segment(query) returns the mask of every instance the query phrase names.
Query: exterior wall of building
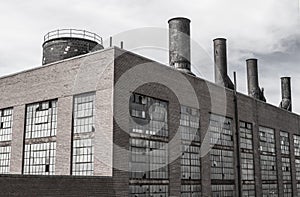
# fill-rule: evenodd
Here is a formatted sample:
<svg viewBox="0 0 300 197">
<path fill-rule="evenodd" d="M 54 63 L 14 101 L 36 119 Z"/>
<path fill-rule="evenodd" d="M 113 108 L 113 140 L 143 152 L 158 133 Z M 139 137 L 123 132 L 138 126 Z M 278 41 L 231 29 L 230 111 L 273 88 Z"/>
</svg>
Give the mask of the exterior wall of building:
<svg viewBox="0 0 300 197">
<path fill-rule="evenodd" d="M 73 95 L 89 92 L 96 92 L 96 116 L 95 149 L 95 161 L 94 176 L 112 176 L 112 139 L 113 135 L 112 131 L 113 121 L 112 111 L 113 93 L 113 66 L 114 49 L 108 49 L 101 52 L 97 52 L 73 58 L 66 61 L 57 62 L 52 64 L 12 75 L 0 78 L 0 90 L 3 94 L 0 95 L 0 109 L 9 107 L 13 107 L 13 119 L 11 159 L 11 174 L 22 174 L 23 145 L 24 139 L 25 107 L 27 104 L 54 99 L 58 99 L 58 110 L 56 160 L 55 175 L 70 175 L 71 171 L 70 167 L 71 163 L 72 135 L 72 123 Z"/>
<path fill-rule="evenodd" d="M 17 175 L 0 175 L 1 196 L 20 196 L 24 197 L 41 196 L 68 196 L 72 197 L 79 196 L 114 196 L 114 190 L 112 181 L 112 177 L 85 177 L 63 176 L 39 176 Z"/>
<path fill-rule="evenodd" d="M 234 142 L 234 167 L 237 163 L 237 148 L 235 112 L 234 101 L 234 92 L 198 78 L 186 74 L 182 74 L 193 87 L 189 89 L 184 86 L 184 81 L 179 80 L 177 71 L 131 53 L 117 50 L 116 54 L 115 75 L 115 85 L 122 81 L 122 77 L 129 72 L 134 73 L 135 80 L 140 82 L 141 87 L 137 89 L 131 87 L 127 87 L 127 91 L 139 93 L 151 97 L 168 101 L 169 107 L 169 113 L 170 141 L 176 140 L 173 137 L 175 131 L 178 126 L 178 118 L 173 118 L 179 115 L 178 100 L 174 100 L 174 96 L 178 98 L 185 95 L 187 103 L 179 103 L 190 106 L 192 102 L 187 101 L 192 97 L 194 93 L 192 89 L 194 88 L 199 104 L 200 114 L 201 146 L 201 166 L 202 196 L 211 196 L 211 167 L 210 155 L 205 148 L 209 143 L 207 136 L 209 124 L 210 113 L 221 115 L 233 119 L 232 123 Z M 262 196 L 262 189 L 260 151 L 259 126 L 274 129 L 276 150 L 277 173 L 278 185 L 278 195 L 283 197 L 283 190 L 282 169 L 280 149 L 280 131 L 288 132 L 290 137 L 291 161 L 291 166 L 293 185 L 293 196 L 297 195 L 295 176 L 295 171 L 293 149 L 293 134 L 300 134 L 299 120 L 299 116 L 271 105 L 238 93 L 237 96 L 239 121 L 244 121 L 253 124 L 253 143 L 255 186 L 255 192 L 257 196 Z M 169 165 L 169 195 L 180 196 L 180 167 L 180 161 L 176 160 Z M 128 173 L 115 170 L 115 173 L 122 182 L 129 182 Z M 117 164 L 128 159 L 128 155 L 122 157 L 114 156 L 114 164 Z M 238 196 L 238 188 L 237 169 L 235 169 L 235 192 Z M 119 135 L 126 133 L 119 128 L 117 122 L 115 122 L 115 132 Z M 129 142 L 129 135 L 122 139 L 122 143 L 125 147 Z M 177 155 L 175 149 L 169 149 L 170 156 Z M 127 187 L 123 186 L 124 191 L 118 191 L 122 195 L 126 194 Z M 119 111 L 116 102 L 118 102 L 115 97 L 115 114 Z M 174 92 L 171 88 L 173 83 L 177 88 Z M 134 69 L 140 66 L 142 71 L 139 72 Z M 119 143 L 120 139 L 114 138 L 115 142 Z M 167 81 L 168 86 L 163 85 Z M 115 151 L 113 155 L 119 155 Z M 117 86 L 114 91 L 118 91 Z M 122 103 L 126 106 L 128 103 Z M 181 146 L 177 144 L 177 147 Z"/>
<path fill-rule="evenodd" d="M 238 161 L 237 157 L 238 153 L 236 123 L 243 121 L 252 124 L 253 135 L 254 179 L 256 196 L 262 196 L 261 159 L 259 128 L 263 127 L 274 129 L 276 152 L 278 191 L 279 196 L 283 196 L 284 192 L 283 179 L 280 133 L 282 131 L 289 133 L 293 196 L 297 196 L 297 187 L 294 143 L 293 134 L 300 135 L 300 117 L 297 115 L 238 93 L 237 96 L 238 116 L 240 120 L 236 121 L 234 99 L 234 92 L 193 76 L 181 73 L 171 68 L 129 52 L 116 48 L 105 50 L 49 65 L 6 77 L 0 78 L 0 92 L 6 93 L 0 95 L 0 109 L 13 107 L 13 123 L 11 148 L 11 174 L 22 174 L 23 148 L 26 104 L 53 99 L 58 99 L 58 115 L 56 143 L 56 175 L 70 175 L 71 171 L 72 130 L 73 96 L 83 93 L 96 92 L 95 117 L 95 126 L 94 173 L 96 177 L 79 178 L 78 182 L 89 184 L 95 180 L 100 181 L 98 189 L 114 188 L 115 192 L 103 196 L 129 196 L 129 185 L 138 184 L 146 184 L 148 180 L 139 180 L 135 182 L 130 180 L 129 171 L 130 123 L 129 102 L 132 92 L 168 102 L 169 156 L 169 179 L 164 182 L 169 185 L 168 196 L 181 196 L 181 185 L 188 182 L 181 179 L 181 138 L 179 133 L 181 107 L 186 106 L 200 110 L 199 124 L 200 128 L 201 184 L 202 196 L 212 196 L 212 184 L 235 184 L 234 193 L 238 197 L 238 189 L 237 168 L 234 169 L 234 183 L 221 180 L 211 180 L 211 155 L 210 122 L 211 114 L 217 115 L 231 119 L 234 161 L 232 165 L 237 167 Z M 56 188 L 60 180 L 73 179 L 73 177 L 39 177 L 6 175 L 1 177 L 0 181 L 21 184 L 20 189 L 11 186 L 5 191 L 8 193 L 14 191 L 25 191 L 26 185 L 22 182 L 26 179 L 37 188 L 46 189 L 43 185 L 44 181 Z M 108 180 L 109 186 L 103 184 L 101 176 L 109 176 L 113 179 Z M 60 185 L 71 184 L 67 180 Z M 64 188 L 59 187 L 58 191 L 65 192 Z M 31 190 L 27 193 L 33 195 L 35 191 Z M 41 184 L 37 184 L 37 180 L 43 180 Z M 75 195 L 80 196 L 80 193 L 71 193 Z M 95 187 L 89 189 L 98 191 Z M 88 195 L 92 193 L 83 193 Z"/>
</svg>

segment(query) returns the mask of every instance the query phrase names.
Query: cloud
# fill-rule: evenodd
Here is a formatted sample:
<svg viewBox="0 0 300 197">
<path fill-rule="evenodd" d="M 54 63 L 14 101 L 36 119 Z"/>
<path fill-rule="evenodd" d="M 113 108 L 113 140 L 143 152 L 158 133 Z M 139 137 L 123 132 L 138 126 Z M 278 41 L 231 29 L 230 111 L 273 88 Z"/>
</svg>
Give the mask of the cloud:
<svg viewBox="0 0 300 197">
<path fill-rule="evenodd" d="M 0 38 L 0 75 L 5 75 L 40 65 L 41 63 L 43 35 L 52 30 L 60 28 L 74 28 L 90 30 L 99 34 L 106 39 L 111 35 L 141 27 L 152 27 L 167 28 L 167 19 L 176 16 L 184 16 L 192 19 L 192 38 L 197 43 L 197 47 L 193 46 L 193 59 L 194 66 L 207 80 L 213 80 L 212 39 L 225 36 L 228 40 L 228 66 L 231 77 L 233 71 L 237 71 L 239 91 L 246 93 L 246 86 L 245 59 L 253 57 L 259 58 L 260 84 L 266 88 L 266 97 L 272 104 L 277 105 L 280 101 L 280 76 L 288 75 L 292 77 L 295 112 L 300 112 L 300 105 L 295 104 L 300 100 L 300 93 L 295 86 L 300 83 L 299 66 L 300 43 L 299 24 L 299 0 L 228 0 L 224 1 L 216 0 L 191 0 L 187 1 L 179 0 L 153 0 L 149 1 L 143 0 L 129 0 L 125 1 L 115 0 L 88 0 L 84 1 L 76 0 L 71 1 L 63 0 L 46 0 L 42 1 L 34 0 L 23 1 L 19 0 L 1 1 L 0 14 L 1 25 Z M 168 60 L 168 51 L 152 52 L 148 50 L 141 50 L 137 52 L 167 64 Z M 133 42 L 140 41 L 127 39 L 125 43 L 125 48 Z M 163 34 L 160 40 L 164 41 L 167 39 L 167 35 Z M 114 43 L 118 46 L 118 40 Z"/>
</svg>

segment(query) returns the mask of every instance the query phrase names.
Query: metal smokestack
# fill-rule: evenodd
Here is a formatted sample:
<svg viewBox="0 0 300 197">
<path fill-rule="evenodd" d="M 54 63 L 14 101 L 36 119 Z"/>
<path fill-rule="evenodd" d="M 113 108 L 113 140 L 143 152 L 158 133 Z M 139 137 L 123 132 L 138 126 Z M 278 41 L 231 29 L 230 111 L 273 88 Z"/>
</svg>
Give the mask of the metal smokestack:
<svg viewBox="0 0 300 197">
<path fill-rule="evenodd" d="M 186 18 L 180 17 L 176 17 L 178 18 L 173 18 L 168 21 L 169 25 L 169 65 L 179 70 L 189 74 L 194 74 L 191 72 L 190 57 L 191 59 L 190 46 L 190 20 Z"/>
<path fill-rule="evenodd" d="M 289 77 L 282 77 L 281 80 L 281 86 L 282 96 L 282 100 L 280 104 L 280 107 L 289 111 L 292 111 L 292 107 L 291 90 L 291 78 Z"/>
<path fill-rule="evenodd" d="M 247 70 L 247 75 L 248 91 L 248 95 L 256 99 L 263 100 L 261 101 L 266 101 L 266 100 L 264 96 L 263 89 L 260 89 L 258 79 L 258 60 L 254 58 L 252 58 L 246 60 Z"/>
<path fill-rule="evenodd" d="M 224 38 L 218 38 L 213 40 L 214 44 L 214 50 L 215 74 L 215 83 L 222 86 L 232 89 L 234 89 L 234 85 L 230 79 L 227 74 L 227 52 L 226 39 Z"/>
<path fill-rule="evenodd" d="M 258 82 L 258 72 L 257 63 L 257 59 L 248 59 L 247 61 L 246 59 L 247 69 L 247 75 L 248 91 L 248 95 L 254 98 L 259 99 L 260 97 L 260 90 Z"/>
</svg>

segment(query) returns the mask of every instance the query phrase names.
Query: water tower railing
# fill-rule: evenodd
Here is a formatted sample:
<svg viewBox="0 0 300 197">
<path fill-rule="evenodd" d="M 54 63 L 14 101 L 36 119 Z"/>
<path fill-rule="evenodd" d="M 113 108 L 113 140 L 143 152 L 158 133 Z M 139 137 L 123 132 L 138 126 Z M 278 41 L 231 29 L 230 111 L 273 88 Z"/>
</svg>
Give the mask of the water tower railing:
<svg viewBox="0 0 300 197">
<path fill-rule="evenodd" d="M 47 33 L 44 37 L 44 42 L 48 41 L 52 39 L 67 37 L 75 38 L 79 38 L 88 39 L 97 42 L 101 44 L 103 44 L 103 38 L 96 34 L 85 30 L 71 29 L 59 29 L 57 30 L 51 31 Z"/>
</svg>

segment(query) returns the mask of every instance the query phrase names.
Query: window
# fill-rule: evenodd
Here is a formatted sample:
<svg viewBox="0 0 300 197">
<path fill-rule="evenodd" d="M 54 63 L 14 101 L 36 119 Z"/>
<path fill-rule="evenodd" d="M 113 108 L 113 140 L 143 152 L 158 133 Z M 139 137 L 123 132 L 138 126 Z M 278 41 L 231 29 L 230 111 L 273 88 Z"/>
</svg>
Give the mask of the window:
<svg viewBox="0 0 300 197">
<path fill-rule="evenodd" d="M 181 178 L 184 179 L 188 179 L 199 180 L 200 178 L 200 154 L 199 156 L 200 149 L 198 146 L 186 145 L 182 145 L 181 148 L 182 148 L 181 153 L 182 151 L 181 164 Z"/>
<path fill-rule="evenodd" d="M 7 108 L 9 109 L 4 109 L 0 110 L 0 142 L 10 141 L 11 140 L 12 132 L 13 114 L 13 109 L 11 108 Z"/>
<path fill-rule="evenodd" d="M 286 197 L 292 197 L 292 184 L 283 184 L 283 194 L 284 192 L 283 196 Z"/>
<path fill-rule="evenodd" d="M 300 157 L 300 136 L 294 135 L 294 142 L 295 154 L 294 152 L 295 156 L 296 156 Z"/>
<path fill-rule="evenodd" d="M 255 194 L 255 185 L 253 184 L 243 184 L 242 187 L 242 196 L 245 197 L 253 197 L 257 196 Z"/>
<path fill-rule="evenodd" d="M 210 151 L 211 168 L 212 190 L 212 196 L 233 196 L 235 188 L 234 185 L 234 168 L 233 145 L 233 138 L 232 119 L 227 118 L 222 116 L 211 114 L 210 119 L 210 123 L 209 127 L 210 137 L 211 146 L 213 147 Z M 220 183 L 224 181 L 224 184 Z"/>
<path fill-rule="evenodd" d="M 298 197 L 300 197 L 300 184 L 298 182 L 297 187 L 297 189 Z"/>
<path fill-rule="evenodd" d="M 216 149 L 212 149 L 211 152 L 211 179 L 222 180 L 234 180 L 234 178 L 233 153 L 232 151 L 222 150 Z"/>
<path fill-rule="evenodd" d="M 8 174 L 10 171 L 10 167 L 11 147 L 12 130 L 13 116 L 13 109 L 11 108 L 6 108 L 8 109 L 4 109 L 0 110 L 0 174 Z"/>
<path fill-rule="evenodd" d="M 295 159 L 295 163 L 296 175 L 296 180 L 299 181 L 300 181 L 300 159 Z"/>
<path fill-rule="evenodd" d="M 281 155 L 282 155 L 281 159 L 282 165 L 283 181 L 284 197 L 291 197 L 292 195 L 291 173 L 291 167 L 290 150 L 289 133 L 281 131 L 280 134 L 280 139 Z"/>
<path fill-rule="evenodd" d="M 297 183 L 297 188 L 298 196 L 300 197 L 300 136 L 296 135 L 293 135 L 294 146 L 295 162 L 295 166 L 296 176 L 295 176 Z"/>
<path fill-rule="evenodd" d="M 168 137 L 167 111 L 167 103 L 156 99 L 136 94 L 131 97 L 130 109 L 131 113 L 131 132 L 133 133 L 150 136 Z"/>
<path fill-rule="evenodd" d="M 201 186 L 200 184 L 198 185 L 181 185 L 181 197 L 201 197 Z"/>
<path fill-rule="evenodd" d="M 129 109 L 131 114 L 130 121 L 130 144 L 129 151 L 130 149 L 129 160 L 129 181 L 130 185 L 129 192 L 129 196 L 135 197 L 138 196 L 151 196 L 168 197 L 168 185 L 166 185 L 168 178 L 168 125 L 167 116 L 168 106 L 167 102 L 135 93 L 131 95 Z M 166 184 L 161 184 L 163 180 Z"/>
<path fill-rule="evenodd" d="M 95 93 L 87 93 L 74 96 L 73 117 L 73 133 L 72 166 L 72 175 L 83 176 L 92 176 L 94 171 L 94 139 L 95 125 L 94 121 L 95 115 Z"/>
<path fill-rule="evenodd" d="M 261 162 L 261 172 L 262 180 L 277 180 L 276 160 L 276 157 L 274 156 L 262 155 L 260 156 Z"/>
<path fill-rule="evenodd" d="M 290 162 L 290 158 L 288 158 L 282 157 L 282 167 L 283 177 L 283 181 L 291 181 L 291 169 Z"/>
<path fill-rule="evenodd" d="M 10 171 L 10 164 L 11 150 L 11 146 L 3 146 L 5 147 L 0 147 L 0 174 L 8 174 Z"/>
<path fill-rule="evenodd" d="M 200 115 L 199 110 L 184 106 L 181 106 L 181 118 L 180 122 L 181 144 L 181 178 L 184 179 L 191 180 L 189 179 L 196 180 L 200 180 L 200 148 L 199 125 L 199 121 Z"/>
<path fill-rule="evenodd" d="M 240 125 L 240 147 L 243 151 L 244 152 L 253 152 L 253 141 L 252 128 L 252 124 L 250 123 L 242 122 L 241 120 Z"/>
<path fill-rule="evenodd" d="M 24 174 L 39 175 L 54 175 L 55 173 L 55 161 L 56 143 L 54 142 L 47 142 L 45 143 L 29 144 L 25 144 L 24 159 Z"/>
<path fill-rule="evenodd" d="M 56 144 L 57 117 L 57 100 L 50 100 L 26 105 L 26 111 L 25 134 L 25 139 L 23 169 L 23 174 L 38 175 L 55 175 L 55 166 Z"/>
<path fill-rule="evenodd" d="M 253 143 L 252 124 L 250 123 L 245 122 L 241 121 L 240 124 L 240 135 L 241 161 L 242 184 L 242 190 L 243 196 L 251 197 L 255 197 L 255 193 L 254 174 L 254 164 L 253 147 Z"/>
<path fill-rule="evenodd" d="M 230 197 L 235 196 L 235 189 L 234 185 L 223 185 L 220 184 L 216 185 L 212 185 L 212 197 Z"/>
<path fill-rule="evenodd" d="M 244 182 L 251 181 L 251 182 L 254 181 L 254 167 L 253 158 L 253 154 L 247 153 L 241 153 L 241 161 L 242 175 L 242 179 Z"/>
<path fill-rule="evenodd" d="M 26 106 L 26 124 L 25 135 L 25 139 L 42 138 L 47 137 L 56 136 L 57 124 L 57 100 L 53 100 L 51 101 L 46 101 L 38 103 L 30 104 Z"/>
<path fill-rule="evenodd" d="M 290 147 L 289 138 L 289 134 L 286 132 L 280 132 L 280 136 L 281 150 L 281 154 L 289 155 L 290 153 Z"/>
<path fill-rule="evenodd" d="M 129 197 L 146 197 L 150 196 L 157 197 L 168 197 L 168 186 L 166 185 L 130 185 L 129 188 Z"/>
<path fill-rule="evenodd" d="M 222 146 L 233 147 L 233 138 L 232 125 L 232 121 L 231 119 L 216 115 L 212 114 L 211 113 L 209 129 L 210 133 L 211 145 L 218 145 Z"/>
<path fill-rule="evenodd" d="M 272 129 L 267 128 L 263 127 L 259 127 L 260 146 L 260 151 L 266 153 L 274 153 L 275 155 L 275 143 L 274 130 Z"/>
<path fill-rule="evenodd" d="M 277 169 L 276 160 L 275 147 L 275 143 L 274 130 L 269 128 L 263 127 L 259 127 L 260 149 L 260 158 L 261 172 L 262 184 L 263 192 L 263 196 L 266 196 L 271 195 L 278 196 L 277 179 Z"/>
<path fill-rule="evenodd" d="M 136 139 L 132 138 L 130 141 L 130 149 L 131 153 L 130 164 L 130 177 L 133 179 L 168 179 L 168 170 L 167 166 L 168 158 L 167 151 L 168 147 L 166 143 L 152 140 L 140 139 Z"/>
<path fill-rule="evenodd" d="M 278 197 L 278 193 L 277 184 L 262 184 L 262 192 L 263 196 L 261 197 L 270 197 L 270 196 L 274 197 Z"/>
</svg>

